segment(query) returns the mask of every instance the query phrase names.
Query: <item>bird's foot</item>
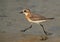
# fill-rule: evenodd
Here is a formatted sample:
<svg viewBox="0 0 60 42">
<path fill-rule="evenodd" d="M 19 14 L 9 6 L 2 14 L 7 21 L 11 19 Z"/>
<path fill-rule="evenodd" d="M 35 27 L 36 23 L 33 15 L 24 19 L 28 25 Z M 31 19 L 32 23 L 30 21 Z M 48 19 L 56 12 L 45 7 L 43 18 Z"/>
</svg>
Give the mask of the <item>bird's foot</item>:
<svg viewBox="0 0 60 42">
<path fill-rule="evenodd" d="M 54 33 L 51 33 L 44 31 L 45 35 L 52 35 Z"/>
<path fill-rule="evenodd" d="M 21 32 L 25 32 L 27 30 L 20 30 Z"/>
<path fill-rule="evenodd" d="M 52 35 L 54 33 L 48 33 L 47 31 L 47 35 Z"/>
</svg>

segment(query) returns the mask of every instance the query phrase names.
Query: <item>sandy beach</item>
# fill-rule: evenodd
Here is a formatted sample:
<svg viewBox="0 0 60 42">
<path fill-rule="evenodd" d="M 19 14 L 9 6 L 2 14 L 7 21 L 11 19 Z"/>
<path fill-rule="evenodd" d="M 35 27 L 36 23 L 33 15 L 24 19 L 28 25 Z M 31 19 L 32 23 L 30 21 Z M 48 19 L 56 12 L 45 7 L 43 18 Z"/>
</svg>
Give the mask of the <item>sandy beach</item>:
<svg viewBox="0 0 60 42">
<path fill-rule="evenodd" d="M 0 42 L 60 42 L 60 0 L 0 0 Z M 22 30 L 28 27 L 29 25 L 30 27 L 30 23 L 26 20 L 24 15 L 19 14 L 19 12 L 23 9 L 25 8 L 27 8 L 31 9 L 32 14 L 33 13 L 36 13 L 42 15 L 46 17 L 50 17 L 48 18 L 52 17 L 56 19 L 53 19 L 55 20 L 49 21 L 42 23 L 44 25 L 45 29 L 48 33 L 52 33 L 52 35 L 45 36 L 41 27 L 42 26 L 36 25 L 38 24 L 33 24 L 33 27 L 29 30 L 27 30 L 27 31 L 23 33 L 24 32 L 20 32 L 20 30 Z M 45 40 L 40 40 L 42 39 L 47 39 Z"/>
<path fill-rule="evenodd" d="M 60 42 L 60 36 L 53 36 L 55 37 L 51 36 L 47 36 L 49 37 L 42 35 L 36 35 L 28 34 L 16 33 L 0 33 L 0 42 Z"/>
</svg>

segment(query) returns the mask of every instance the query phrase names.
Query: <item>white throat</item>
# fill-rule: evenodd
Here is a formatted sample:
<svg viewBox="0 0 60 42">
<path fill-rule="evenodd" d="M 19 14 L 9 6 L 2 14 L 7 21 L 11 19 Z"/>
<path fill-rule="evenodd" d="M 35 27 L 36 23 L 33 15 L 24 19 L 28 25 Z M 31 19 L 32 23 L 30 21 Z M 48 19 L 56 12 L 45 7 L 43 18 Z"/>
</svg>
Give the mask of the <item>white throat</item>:
<svg viewBox="0 0 60 42">
<path fill-rule="evenodd" d="M 27 13 L 23 13 L 27 16 L 29 14 Z"/>
</svg>

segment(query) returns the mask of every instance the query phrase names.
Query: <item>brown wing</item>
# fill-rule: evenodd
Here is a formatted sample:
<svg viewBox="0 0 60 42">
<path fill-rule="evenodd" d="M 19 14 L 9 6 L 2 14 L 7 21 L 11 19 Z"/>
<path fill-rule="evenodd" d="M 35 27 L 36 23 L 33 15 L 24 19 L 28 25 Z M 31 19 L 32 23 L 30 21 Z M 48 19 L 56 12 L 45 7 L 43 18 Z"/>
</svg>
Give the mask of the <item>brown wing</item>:
<svg viewBox="0 0 60 42">
<path fill-rule="evenodd" d="M 46 17 L 40 15 L 34 14 L 35 15 L 32 14 L 30 18 L 30 19 L 34 21 L 39 20 L 46 20 Z"/>
</svg>

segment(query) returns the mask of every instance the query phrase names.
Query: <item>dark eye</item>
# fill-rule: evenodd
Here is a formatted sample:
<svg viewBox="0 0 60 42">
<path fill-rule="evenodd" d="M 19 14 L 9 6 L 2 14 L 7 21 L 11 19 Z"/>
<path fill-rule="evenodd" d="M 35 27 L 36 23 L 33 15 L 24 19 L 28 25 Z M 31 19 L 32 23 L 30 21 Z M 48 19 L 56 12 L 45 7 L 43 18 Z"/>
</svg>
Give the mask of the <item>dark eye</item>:
<svg viewBox="0 0 60 42">
<path fill-rule="evenodd" d="M 23 11 L 26 12 L 26 10 Z"/>
</svg>

